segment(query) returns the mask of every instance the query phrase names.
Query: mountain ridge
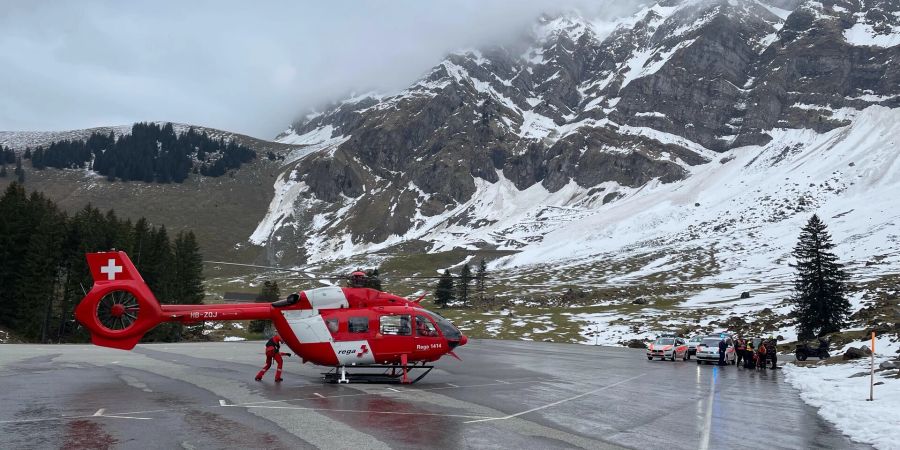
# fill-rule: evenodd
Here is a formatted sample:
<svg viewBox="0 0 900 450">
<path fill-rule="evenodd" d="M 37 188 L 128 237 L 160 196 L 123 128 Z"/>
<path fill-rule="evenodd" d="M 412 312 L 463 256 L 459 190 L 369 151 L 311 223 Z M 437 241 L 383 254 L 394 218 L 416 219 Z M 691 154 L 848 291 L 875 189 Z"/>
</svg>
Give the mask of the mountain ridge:
<svg viewBox="0 0 900 450">
<path fill-rule="evenodd" d="M 582 323 L 604 324 L 603 342 L 616 343 L 659 329 L 709 329 L 722 326 L 726 316 L 759 323 L 759 329 L 789 336 L 790 251 L 795 231 L 815 211 L 830 224 L 840 253 L 857 280 L 851 296 L 855 310 L 885 297 L 900 265 L 896 233 L 897 146 L 900 94 L 899 6 L 896 1 L 809 1 L 665 0 L 610 23 L 568 14 L 540 19 L 529 41 L 518 47 L 492 47 L 449 54 L 420 79 L 398 93 L 357 95 L 293 123 L 275 139 L 284 147 L 284 160 L 267 161 L 254 200 L 237 241 L 238 253 L 260 263 L 338 269 L 367 264 L 394 264 L 414 273 L 454 267 L 486 254 L 503 280 L 492 292 L 508 308 L 542 303 L 566 287 L 583 305 L 550 313 L 556 333 L 574 341 L 585 337 Z M 496 336 L 497 317 L 473 316 L 469 329 Z M 543 312 L 530 318 L 500 321 L 506 327 L 524 320 L 540 324 L 542 332 L 525 332 L 522 337 L 550 336 Z M 638 310 L 628 305 L 636 297 L 653 299 Z"/>
</svg>

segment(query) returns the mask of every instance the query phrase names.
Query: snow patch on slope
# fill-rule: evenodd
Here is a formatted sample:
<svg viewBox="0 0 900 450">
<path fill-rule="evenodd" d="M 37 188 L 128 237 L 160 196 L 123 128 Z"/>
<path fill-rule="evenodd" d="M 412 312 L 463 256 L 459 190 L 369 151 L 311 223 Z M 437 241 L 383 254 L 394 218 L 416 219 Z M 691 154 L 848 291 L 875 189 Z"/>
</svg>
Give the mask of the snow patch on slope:
<svg viewBox="0 0 900 450">
<path fill-rule="evenodd" d="M 895 28 L 887 27 L 891 31 L 887 33 L 881 33 L 875 30 L 872 24 L 859 22 L 844 31 L 844 38 L 850 44 L 857 46 L 874 46 L 887 48 L 900 45 L 900 28 Z"/>
<path fill-rule="evenodd" d="M 667 184 L 653 182 L 611 204 L 600 206 L 591 214 L 547 232 L 540 242 L 531 243 L 519 253 L 499 260 L 496 265 L 507 268 L 551 264 L 555 261 L 590 260 L 624 252 L 662 251 L 674 254 L 696 247 L 712 249 L 720 265 L 719 270 L 704 277 L 705 282 L 753 281 L 784 284 L 791 278 L 788 255 L 796 240 L 798 231 L 812 213 L 819 213 L 829 225 L 843 260 L 851 263 L 854 269 L 874 255 L 891 254 L 888 258 L 900 263 L 896 248 L 900 243 L 900 235 L 892 231 L 900 221 L 895 193 L 900 187 L 900 154 L 886 143 L 900 138 L 900 111 L 874 105 L 861 112 L 854 124 L 822 134 L 809 130 L 773 130 L 773 141 L 763 147 L 738 148 L 720 155 L 711 163 L 690 168 L 691 176 L 682 182 Z M 887 264 L 864 268 L 875 277 Z"/>
<path fill-rule="evenodd" d="M 897 406 L 900 402 L 900 379 L 893 377 L 885 377 L 883 372 L 875 374 L 875 381 L 884 383 L 874 387 L 874 401 L 868 402 L 870 376 L 854 376 L 854 374 L 869 373 L 869 360 L 865 359 L 838 364 L 818 364 L 812 367 L 789 364 L 784 367 L 786 378 L 800 393 L 801 398 L 807 403 L 816 408 L 822 417 L 835 424 L 838 429 L 855 441 L 869 443 L 880 449 L 896 449 L 900 440 L 900 417 L 897 413 Z M 876 357 L 876 365 L 888 359 L 884 357 Z"/>
</svg>

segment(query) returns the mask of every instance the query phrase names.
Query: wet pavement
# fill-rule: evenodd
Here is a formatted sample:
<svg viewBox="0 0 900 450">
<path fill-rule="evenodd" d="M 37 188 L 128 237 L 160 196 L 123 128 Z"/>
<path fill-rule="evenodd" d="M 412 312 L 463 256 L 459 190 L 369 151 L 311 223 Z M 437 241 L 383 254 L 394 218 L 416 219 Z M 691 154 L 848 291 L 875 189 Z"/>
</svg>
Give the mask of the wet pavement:
<svg viewBox="0 0 900 450">
<path fill-rule="evenodd" d="M 414 385 L 333 385 L 320 382 L 321 367 L 299 364 L 296 358 L 285 358 L 285 382 L 276 385 L 271 369 L 262 383 L 252 379 L 264 359 L 262 342 L 139 345 L 132 353 L 86 345 L 0 345 L 0 448 L 448 448 L 629 448 L 652 449 L 786 448 L 870 448 L 850 441 L 803 403 L 779 370 L 757 371 L 684 362 L 648 361 L 641 350 L 548 343 L 474 340 L 457 352 L 463 361 L 446 358 L 426 378 Z"/>
</svg>

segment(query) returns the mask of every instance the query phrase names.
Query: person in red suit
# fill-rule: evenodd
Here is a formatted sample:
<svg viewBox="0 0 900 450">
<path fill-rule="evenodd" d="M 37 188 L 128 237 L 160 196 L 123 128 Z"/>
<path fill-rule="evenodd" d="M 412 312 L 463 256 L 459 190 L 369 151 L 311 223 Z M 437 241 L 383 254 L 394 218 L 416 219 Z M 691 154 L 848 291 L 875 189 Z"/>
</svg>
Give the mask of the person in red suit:
<svg viewBox="0 0 900 450">
<path fill-rule="evenodd" d="M 280 346 L 282 341 L 279 335 L 277 334 L 267 341 L 265 353 L 266 355 L 266 364 L 258 373 L 255 378 L 256 381 L 262 381 L 262 378 L 271 366 L 273 358 L 277 364 L 277 367 L 275 373 L 275 382 L 282 382 L 282 371 L 283 361 L 282 356 L 291 356 L 291 353 L 284 353 L 280 352 Z"/>
</svg>

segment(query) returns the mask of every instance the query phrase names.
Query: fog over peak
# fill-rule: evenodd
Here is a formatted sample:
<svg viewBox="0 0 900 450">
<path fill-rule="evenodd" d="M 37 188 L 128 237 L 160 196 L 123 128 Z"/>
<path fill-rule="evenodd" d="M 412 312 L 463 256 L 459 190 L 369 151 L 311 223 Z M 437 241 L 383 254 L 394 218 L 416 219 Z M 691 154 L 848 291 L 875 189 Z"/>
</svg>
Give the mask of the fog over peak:
<svg viewBox="0 0 900 450">
<path fill-rule="evenodd" d="M 634 7 L 635 2 L 572 0 L 554 1 L 516 0 L 440 2 L 401 1 L 385 2 L 267 2 L 259 5 L 236 1 L 158 2 L 121 2 L 96 0 L 79 2 L 5 2 L 0 9 L 0 130 L 59 130 L 121 124 L 145 120 L 166 120 L 210 126 L 271 138 L 303 113 L 353 92 L 402 90 L 452 50 L 506 43 L 525 33 L 541 14 L 575 10 L 591 16 L 617 15 Z"/>
</svg>

